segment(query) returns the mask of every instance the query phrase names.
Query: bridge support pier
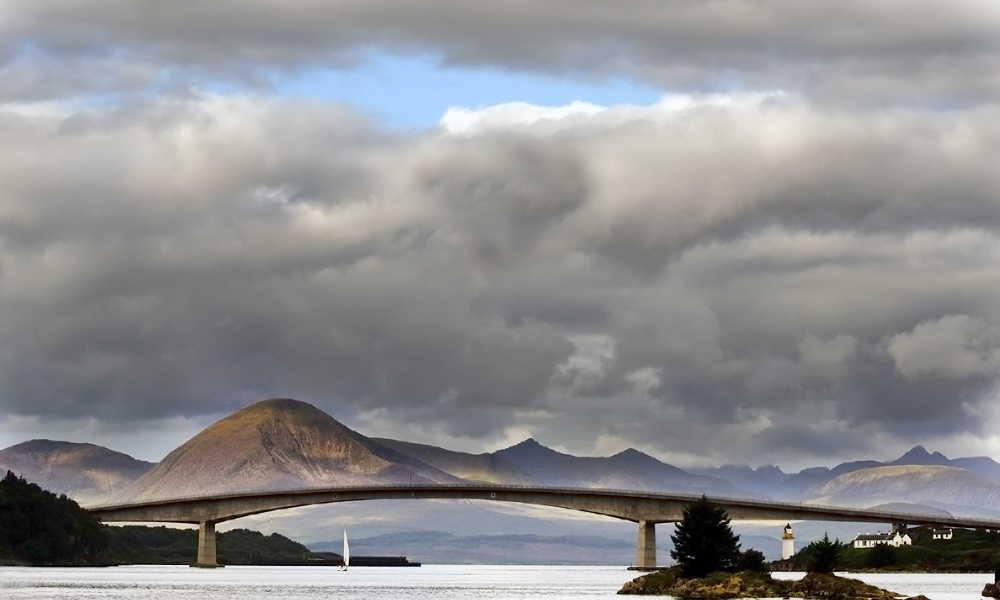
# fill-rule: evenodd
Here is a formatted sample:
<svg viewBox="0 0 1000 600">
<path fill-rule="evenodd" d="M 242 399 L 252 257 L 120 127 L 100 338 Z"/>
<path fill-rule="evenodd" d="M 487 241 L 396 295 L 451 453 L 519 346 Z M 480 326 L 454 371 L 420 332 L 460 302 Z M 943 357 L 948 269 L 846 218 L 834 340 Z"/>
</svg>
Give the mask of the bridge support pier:
<svg viewBox="0 0 1000 600">
<path fill-rule="evenodd" d="M 635 570 L 655 570 L 657 566 L 656 549 L 655 522 L 643 520 L 640 520 L 638 524 L 637 557 Z"/>
<path fill-rule="evenodd" d="M 222 566 L 217 561 L 216 530 L 215 532 L 216 521 L 202 521 L 199 525 L 197 559 L 195 563 L 190 566 L 201 568 L 217 568 Z"/>
</svg>

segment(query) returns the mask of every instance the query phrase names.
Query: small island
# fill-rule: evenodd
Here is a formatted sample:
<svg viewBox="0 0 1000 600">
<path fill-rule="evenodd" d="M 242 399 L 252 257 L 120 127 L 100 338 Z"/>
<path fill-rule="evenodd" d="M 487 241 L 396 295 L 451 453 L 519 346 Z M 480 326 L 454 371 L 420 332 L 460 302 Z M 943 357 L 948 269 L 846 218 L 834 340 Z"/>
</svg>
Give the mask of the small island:
<svg viewBox="0 0 1000 600">
<path fill-rule="evenodd" d="M 682 519 L 671 538 L 674 545 L 671 555 L 677 562 L 676 566 L 645 575 L 626 583 L 618 593 L 625 595 L 667 595 L 682 599 L 717 600 L 740 598 L 805 598 L 851 600 L 882 600 L 900 598 L 899 594 L 855 580 L 834 575 L 833 570 L 838 566 L 841 543 L 826 537 L 811 544 L 800 553 L 806 562 L 807 575 L 799 581 L 776 580 L 771 575 L 762 553 L 752 549 L 741 552 L 738 537 L 732 532 L 728 516 L 723 508 L 714 505 L 704 498 L 685 507 Z"/>
</svg>

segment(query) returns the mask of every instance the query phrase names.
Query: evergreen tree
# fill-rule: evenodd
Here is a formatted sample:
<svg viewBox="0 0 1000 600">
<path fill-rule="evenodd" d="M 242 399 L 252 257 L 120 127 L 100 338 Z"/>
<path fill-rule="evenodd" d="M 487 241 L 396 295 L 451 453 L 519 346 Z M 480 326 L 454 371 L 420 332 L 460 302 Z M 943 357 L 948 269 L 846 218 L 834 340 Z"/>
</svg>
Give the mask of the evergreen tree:
<svg viewBox="0 0 1000 600">
<path fill-rule="evenodd" d="M 737 569 L 741 558 L 739 537 L 732 532 L 729 518 L 724 508 L 711 504 L 704 495 L 700 500 L 685 507 L 681 522 L 676 525 L 675 534 L 670 536 L 674 546 L 671 555 L 678 563 L 682 576 L 692 578 L 705 576 L 709 573 L 717 571 L 733 571 Z"/>
<path fill-rule="evenodd" d="M 825 532 L 823 539 L 810 543 L 803 551 L 807 557 L 807 562 L 806 569 L 809 572 L 826 573 L 831 573 L 835 570 L 839 563 L 841 546 L 839 539 L 833 541 L 829 540 L 828 536 Z"/>
</svg>

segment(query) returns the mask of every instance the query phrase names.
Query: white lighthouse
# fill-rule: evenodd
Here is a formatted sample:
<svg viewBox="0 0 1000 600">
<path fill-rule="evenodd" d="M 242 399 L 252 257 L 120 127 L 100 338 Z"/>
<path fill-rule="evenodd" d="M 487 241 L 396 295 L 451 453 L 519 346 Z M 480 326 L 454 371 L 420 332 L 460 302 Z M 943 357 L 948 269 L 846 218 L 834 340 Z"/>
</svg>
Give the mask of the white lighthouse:
<svg viewBox="0 0 1000 600">
<path fill-rule="evenodd" d="M 794 536 L 790 524 L 786 524 L 782 537 L 782 560 L 786 560 L 790 558 L 794 555 Z"/>
</svg>

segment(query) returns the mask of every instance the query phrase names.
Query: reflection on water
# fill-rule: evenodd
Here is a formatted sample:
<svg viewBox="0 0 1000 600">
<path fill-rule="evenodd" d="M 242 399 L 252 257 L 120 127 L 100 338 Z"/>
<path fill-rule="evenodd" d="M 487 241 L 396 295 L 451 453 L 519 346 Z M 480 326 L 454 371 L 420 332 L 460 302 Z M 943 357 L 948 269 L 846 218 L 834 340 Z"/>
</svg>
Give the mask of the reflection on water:
<svg viewBox="0 0 1000 600">
<path fill-rule="evenodd" d="M 473 566 L 429 565 L 417 568 L 355 568 L 345 572 L 322 567 L 229 567 L 212 571 L 173 566 L 136 566 L 99 569 L 56 569 L 0 568 L 0 597 L 7 599 L 43 598 L 104 600 L 113 599 L 187 600 L 191 598 L 210 600 L 302 600 L 324 598 L 379 600 L 415 599 L 525 600 L 530 599 L 556 600 L 613 598 L 624 582 L 638 575 L 621 567 Z M 992 574 L 862 574 L 849 576 L 910 596 L 922 594 L 934 600 L 979 600 L 982 587 L 993 579 Z M 801 577 L 802 573 L 780 573 L 775 576 L 788 579 Z"/>
<path fill-rule="evenodd" d="M 186 600 L 190 599 L 289 600 L 326 598 L 378 600 L 385 599 L 529 599 L 612 598 L 624 582 L 637 576 L 620 567 L 440 566 L 432 565 L 416 568 L 356 568 L 345 571 L 321 567 L 227 567 L 223 569 L 205 570 L 171 566 L 143 566 L 100 569 L 38 569 L 0 568 L 0 597 L 7 599 L 36 598 L 56 598 Z"/>
</svg>

